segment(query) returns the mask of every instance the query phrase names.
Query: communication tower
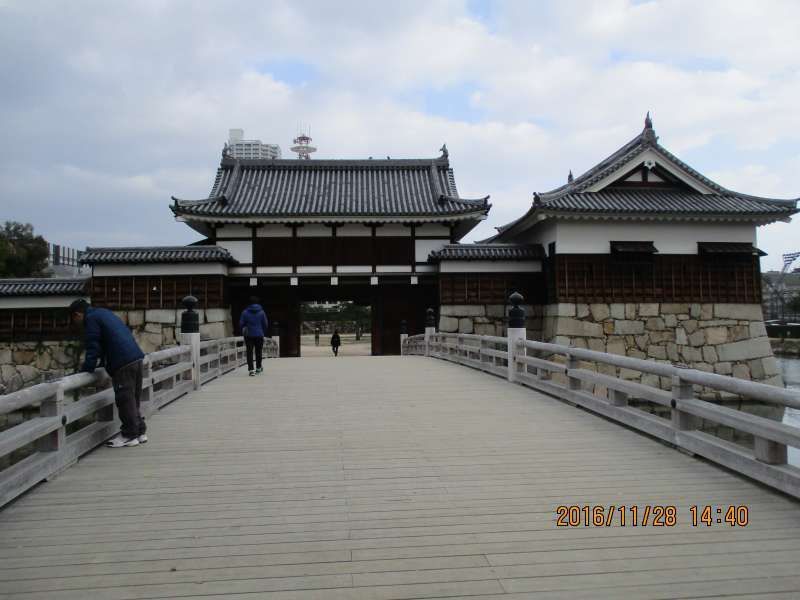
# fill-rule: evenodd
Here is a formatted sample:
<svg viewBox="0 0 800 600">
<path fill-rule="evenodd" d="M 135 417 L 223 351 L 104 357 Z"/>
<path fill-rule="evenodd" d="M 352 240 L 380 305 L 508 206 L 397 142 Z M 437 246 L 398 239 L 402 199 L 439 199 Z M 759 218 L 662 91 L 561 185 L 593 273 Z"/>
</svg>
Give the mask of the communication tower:
<svg viewBox="0 0 800 600">
<path fill-rule="evenodd" d="M 291 151 L 298 154 L 298 159 L 305 160 L 310 159 L 310 155 L 318 149 L 314 146 L 310 145 L 312 138 L 308 135 L 304 133 L 300 133 L 293 141 L 295 145 L 290 148 Z"/>
</svg>

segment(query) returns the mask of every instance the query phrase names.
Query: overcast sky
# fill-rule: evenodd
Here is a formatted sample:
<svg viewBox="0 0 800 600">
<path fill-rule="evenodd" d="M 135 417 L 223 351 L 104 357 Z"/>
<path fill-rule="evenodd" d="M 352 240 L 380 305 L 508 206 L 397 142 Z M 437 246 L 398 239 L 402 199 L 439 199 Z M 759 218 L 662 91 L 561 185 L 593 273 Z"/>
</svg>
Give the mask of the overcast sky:
<svg viewBox="0 0 800 600">
<path fill-rule="evenodd" d="M 179 244 L 195 241 L 200 236 L 171 217 L 170 197 L 207 197 L 229 127 L 243 128 L 247 137 L 281 145 L 285 157 L 301 122 L 310 123 L 318 158 L 434 157 L 446 141 L 462 197 L 492 196 L 491 216 L 466 239 L 481 239 L 529 208 L 533 191 L 546 191 L 564 182 L 570 168 L 577 176 L 641 131 L 645 112 L 650 109 L 661 143 L 690 164 L 728 189 L 783 199 L 800 197 L 800 41 L 800 2 L 712 0 L 559 2 L 413 1 L 394 2 L 304 1 L 213 2 L 0 0 L 0 218 L 31 222 L 48 240 L 73 246 Z M 769 253 L 761 267 L 777 268 L 782 252 L 800 250 L 800 216 L 795 223 L 760 227 L 758 245 Z"/>
</svg>

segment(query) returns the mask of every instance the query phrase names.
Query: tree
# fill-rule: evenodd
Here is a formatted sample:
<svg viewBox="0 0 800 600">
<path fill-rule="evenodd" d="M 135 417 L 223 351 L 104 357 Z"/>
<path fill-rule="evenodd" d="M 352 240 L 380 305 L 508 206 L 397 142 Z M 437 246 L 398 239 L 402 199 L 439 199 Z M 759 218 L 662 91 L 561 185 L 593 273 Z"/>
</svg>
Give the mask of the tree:
<svg viewBox="0 0 800 600">
<path fill-rule="evenodd" d="M 42 236 L 35 236 L 32 225 L 7 220 L 0 231 L 0 276 L 11 277 L 28 277 L 41 275 L 46 267 L 49 254 L 48 244 Z"/>
</svg>

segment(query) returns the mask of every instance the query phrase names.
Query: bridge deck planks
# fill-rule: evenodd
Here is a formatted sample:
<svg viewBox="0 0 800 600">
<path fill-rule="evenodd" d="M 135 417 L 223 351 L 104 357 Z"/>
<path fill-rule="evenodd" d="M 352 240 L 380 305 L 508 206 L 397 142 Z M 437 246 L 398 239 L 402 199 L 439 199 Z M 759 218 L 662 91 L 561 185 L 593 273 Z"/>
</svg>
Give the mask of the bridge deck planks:
<svg viewBox="0 0 800 600">
<path fill-rule="evenodd" d="M 581 410 L 465 367 L 418 357 L 345 357 L 270 360 L 262 377 L 250 378 L 240 370 L 165 408 L 150 421 L 151 443 L 137 448 L 95 451 L 54 481 L 40 486 L 0 512 L 0 598 L 97 599 L 167 598 L 376 599 L 460 597 L 483 598 L 664 598 L 701 596 L 795 598 L 800 590 L 800 503 Z M 555 528 L 553 511 L 557 504 L 649 504 L 677 504 L 680 525 L 673 528 Z M 752 523 L 745 528 L 689 526 L 688 505 L 748 504 Z"/>
</svg>

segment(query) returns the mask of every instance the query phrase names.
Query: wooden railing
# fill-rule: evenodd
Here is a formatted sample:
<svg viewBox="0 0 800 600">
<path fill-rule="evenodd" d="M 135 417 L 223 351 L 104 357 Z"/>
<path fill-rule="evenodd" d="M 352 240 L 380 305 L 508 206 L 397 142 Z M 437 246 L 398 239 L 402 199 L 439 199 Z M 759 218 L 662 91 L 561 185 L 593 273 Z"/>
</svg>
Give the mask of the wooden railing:
<svg viewBox="0 0 800 600">
<path fill-rule="evenodd" d="M 4 469 L 0 466 L 0 507 L 43 480 L 49 479 L 76 462 L 78 458 L 117 433 L 119 426 L 110 379 L 102 368 L 93 373 L 78 373 L 50 382 L 36 385 L 0 397 L 0 416 L 39 405 L 39 416 L 0 432 L 0 460 L 17 451 L 28 455 Z M 141 413 L 147 416 L 194 389 L 193 372 L 195 368 L 191 346 L 183 345 L 154 352 L 144 356 Z M 233 370 L 246 362 L 243 338 L 233 337 L 202 342 L 199 362 L 200 382 L 204 383 Z M 277 345 L 272 339 L 265 339 L 264 354 L 269 359 L 277 356 Z M 70 402 L 69 397 L 82 395 L 79 399 Z"/>
<path fill-rule="evenodd" d="M 775 406 L 800 409 L 800 392 L 668 364 L 524 339 L 447 333 L 409 336 L 403 343 L 403 354 L 426 355 L 483 370 L 564 400 L 648 434 L 796 497 L 800 497 L 800 469 L 787 463 L 787 446 L 800 449 L 800 428 L 698 398 L 696 394 L 699 390 L 722 392 Z M 635 371 L 670 379 L 671 391 L 598 372 L 600 365 Z M 703 420 L 752 435 L 752 448 L 733 443 L 699 429 Z M 647 412 L 634 405 L 642 401 L 660 405 L 668 418 Z"/>
</svg>

